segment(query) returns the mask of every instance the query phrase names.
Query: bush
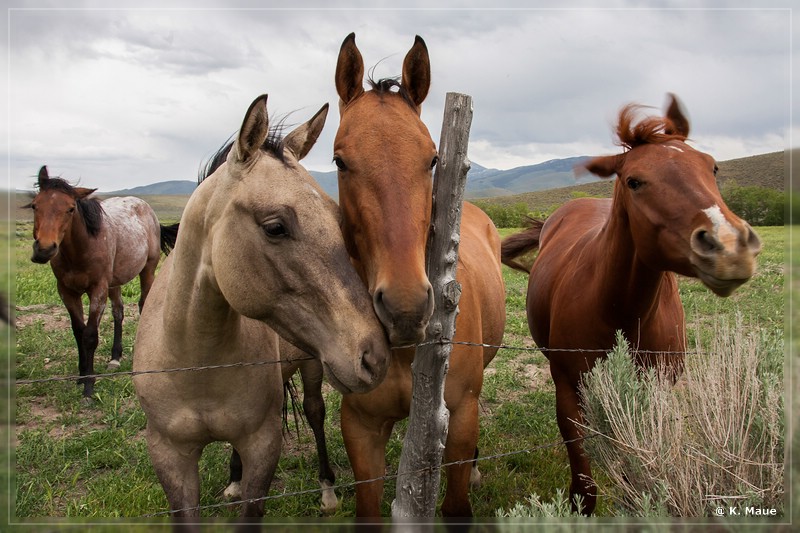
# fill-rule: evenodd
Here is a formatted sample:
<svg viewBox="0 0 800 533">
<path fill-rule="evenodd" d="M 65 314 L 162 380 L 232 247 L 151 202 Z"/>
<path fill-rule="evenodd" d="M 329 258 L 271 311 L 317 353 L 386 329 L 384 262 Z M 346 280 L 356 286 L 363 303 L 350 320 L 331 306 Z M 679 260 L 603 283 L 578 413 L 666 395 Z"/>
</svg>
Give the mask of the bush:
<svg viewBox="0 0 800 533">
<path fill-rule="evenodd" d="M 586 376 L 581 391 L 585 412 L 586 433 L 597 437 L 585 440 L 585 449 L 595 465 L 605 472 L 613 486 L 601 491 L 616 500 L 621 514 L 636 516 L 668 516 L 684 517 L 715 516 L 717 509 L 737 508 L 744 517 L 746 506 L 775 509 L 779 517 L 783 515 L 784 473 L 783 340 L 781 333 L 748 332 L 740 316 L 734 326 L 719 325 L 709 347 L 687 355 L 685 373 L 674 388 L 668 379 L 654 370 L 642 371 L 634 365 L 625 340 L 619 335 L 616 348 Z"/>
<path fill-rule="evenodd" d="M 525 219 L 529 214 L 528 206 L 524 203 L 518 203 L 511 205 L 503 205 L 481 201 L 474 203 L 485 212 L 498 228 L 517 228 L 522 227 Z"/>
<path fill-rule="evenodd" d="M 740 187 L 735 182 L 729 181 L 722 186 L 720 191 L 726 204 L 735 214 L 744 219 L 753 226 L 778 226 L 783 225 L 786 218 L 786 212 L 788 198 L 786 194 L 774 189 L 752 186 Z"/>
</svg>

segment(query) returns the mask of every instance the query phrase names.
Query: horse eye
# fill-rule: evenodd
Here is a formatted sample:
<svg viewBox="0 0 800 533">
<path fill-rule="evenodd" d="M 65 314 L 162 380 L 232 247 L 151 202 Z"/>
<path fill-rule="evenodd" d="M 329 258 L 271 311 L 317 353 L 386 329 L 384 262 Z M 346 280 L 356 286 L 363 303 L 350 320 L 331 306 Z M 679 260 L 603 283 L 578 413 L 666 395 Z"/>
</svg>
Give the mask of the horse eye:
<svg viewBox="0 0 800 533">
<path fill-rule="evenodd" d="M 347 167 L 343 161 L 339 156 L 334 156 L 333 160 L 337 167 L 340 171 L 346 171 Z"/>
<path fill-rule="evenodd" d="M 277 238 L 288 237 L 288 232 L 285 226 L 280 222 L 276 221 L 274 222 L 270 222 L 264 225 L 263 228 L 265 232 L 269 237 Z"/>
<path fill-rule="evenodd" d="M 630 190 L 637 190 L 642 185 L 641 181 L 635 178 L 630 178 L 626 181 L 626 184 Z"/>
<path fill-rule="evenodd" d="M 434 169 L 437 164 L 439 160 L 438 156 L 434 156 L 434 157 L 431 163 L 431 169 Z"/>
</svg>

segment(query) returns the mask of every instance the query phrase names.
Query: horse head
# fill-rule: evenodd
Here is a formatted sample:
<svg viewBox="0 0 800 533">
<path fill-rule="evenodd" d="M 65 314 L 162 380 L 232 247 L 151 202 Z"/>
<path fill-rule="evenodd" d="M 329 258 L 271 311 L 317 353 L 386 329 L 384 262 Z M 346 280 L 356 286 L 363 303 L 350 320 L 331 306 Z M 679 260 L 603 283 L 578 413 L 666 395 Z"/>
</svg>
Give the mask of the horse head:
<svg viewBox="0 0 800 533">
<path fill-rule="evenodd" d="M 587 170 L 601 177 L 618 176 L 614 194 L 615 209 L 621 210 L 621 219 L 627 221 L 637 254 L 653 269 L 673 271 L 683 275 L 698 278 L 717 295 L 728 296 L 755 273 L 756 257 L 761 249 L 761 241 L 748 223 L 737 216 L 726 206 L 716 183 L 717 165 L 712 157 L 691 147 L 686 143 L 689 133 L 689 121 L 675 96 L 671 95 L 665 117 L 651 117 L 634 124 L 635 105 L 628 105 L 621 111 L 617 131 L 620 143 L 628 149 L 622 154 L 595 158 L 584 164 Z"/>
<path fill-rule="evenodd" d="M 335 82 L 340 99 L 340 124 L 334 142 L 334 161 L 338 169 L 339 200 L 343 216 L 343 230 L 348 250 L 371 293 L 374 309 L 389 334 L 391 343 L 396 346 L 418 342 L 425 338 L 425 330 L 433 310 L 433 294 L 425 270 L 425 253 L 431 216 L 432 171 L 437 161 L 436 147 L 420 117 L 421 105 L 428 93 L 430 82 L 430 64 L 425 42 L 418 36 L 404 59 L 401 79 L 370 80 L 371 89 L 365 92 L 363 85 L 364 63 L 355 41 L 355 34 L 350 34 L 343 42 L 337 62 Z"/>
<path fill-rule="evenodd" d="M 37 184 L 39 191 L 27 207 L 34 211 L 33 250 L 31 261 L 42 264 L 46 263 L 56 255 L 62 242 L 72 229 L 73 221 L 77 215 L 81 217 L 89 234 L 97 234 L 102 216 L 102 208 L 97 200 L 89 197 L 96 189 L 74 187 L 61 178 L 50 178 L 46 166 L 42 166 L 39 172 Z"/>
</svg>

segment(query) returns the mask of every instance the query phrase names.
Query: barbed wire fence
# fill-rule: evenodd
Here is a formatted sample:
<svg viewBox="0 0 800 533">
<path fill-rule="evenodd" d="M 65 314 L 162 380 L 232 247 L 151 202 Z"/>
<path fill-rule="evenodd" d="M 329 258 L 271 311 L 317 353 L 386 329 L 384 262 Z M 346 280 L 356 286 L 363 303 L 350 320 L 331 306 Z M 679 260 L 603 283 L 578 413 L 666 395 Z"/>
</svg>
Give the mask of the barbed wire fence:
<svg viewBox="0 0 800 533">
<path fill-rule="evenodd" d="M 109 378 L 113 379 L 143 375 L 185 372 L 190 372 L 269 365 L 291 364 L 296 362 L 315 359 L 311 356 L 282 360 L 265 360 L 229 363 L 224 364 L 134 371 L 119 371 L 107 373 L 100 373 L 83 376 L 77 375 L 51 376 L 46 378 L 18 379 L 13 382 L 17 385 L 28 385 L 52 382 L 64 382 L 90 378 Z M 316 488 L 271 495 L 245 500 L 236 500 L 175 510 L 161 511 L 129 518 L 153 518 L 170 515 L 174 513 L 195 510 L 202 511 L 230 507 L 248 503 L 298 497 L 312 494 L 321 493 L 325 490 L 345 490 L 359 485 L 383 481 L 388 481 L 417 473 L 416 471 L 394 473 L 365 480 L 359 480 L 324 488 Z M 446 344 L 485 348 L 493 348 L 524 352 L 539 352 L 545 355 L 549 352 L 570 353 L 608 353 L 610 349 L 560 349 L 502 344 L 495 345 L 465 341 L 456 341 L 448 339 L 443 339 L 393 348 L 398 349 L 416 348 L 420 346 L 436 344 Z M 528 454 L 578 441 L 604 436 L 599 432 L 567 441 L 563 440 L 537 445 L 529 448 L 468 459 L 444 463 L 440 465 L 440 470 L 450 466 L 501 459 L 524 454 Z M 703 353 L 697 350 L 667 351 L 639 350 L 631 347 L 631 354 L 668 355 L 676 356 L 699 355 Z"/>
</svg>

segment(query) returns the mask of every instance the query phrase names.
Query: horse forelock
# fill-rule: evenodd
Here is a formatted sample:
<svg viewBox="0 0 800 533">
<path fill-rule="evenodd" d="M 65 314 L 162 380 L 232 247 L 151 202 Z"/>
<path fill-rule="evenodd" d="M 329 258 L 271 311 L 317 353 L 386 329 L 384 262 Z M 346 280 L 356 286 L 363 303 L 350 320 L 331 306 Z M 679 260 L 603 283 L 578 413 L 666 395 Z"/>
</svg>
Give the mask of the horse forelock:
<svg viewBox="0 0 800 533">
<path fill-rule="evenodd" d="M 398 94 L 412 109 L 417 110 L 417 107 L 407 89 L 403 86 L 398 78 L 384 78 L 377 80 L 368 77 L 368 82 L 372 90 L 378 95 L 382 96 L 388 94 Z"/>
<path fill-rule="evenodd" d="M 670 133 L 674 128 L 672 121 L 665 117 L 656 117 L 652 116 L 636 121 L 637 111 L 643 107 L 636 104 L 629 104 L 621 110 L 616 131 L 618 143 L 629 150 L 645 144 L 659 144 L 671 141 L 686 141 L 686 136 L 679 133 Z"/>
<path fill-rule="evenodd" d="M 284 148 L 284 140 L 283 133 L 286 128 L 285 117 L 278 120 L 276 124 L 270 127 L 266 140 L 261 146 L 261 150 L 270 154 L 277 158 L 284 165 L 288 164 Z M 226 161 L 235 141 L 236 134 L 232 134 L 229 138 L 200 168 L 198 174 L 198 185 L 211 175 Z"/>
</svg>

